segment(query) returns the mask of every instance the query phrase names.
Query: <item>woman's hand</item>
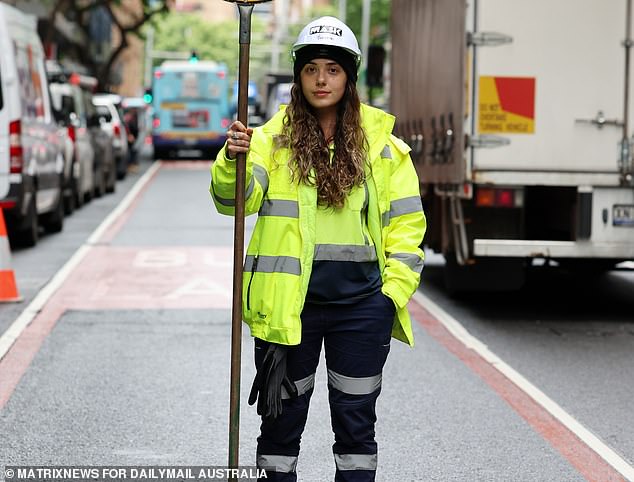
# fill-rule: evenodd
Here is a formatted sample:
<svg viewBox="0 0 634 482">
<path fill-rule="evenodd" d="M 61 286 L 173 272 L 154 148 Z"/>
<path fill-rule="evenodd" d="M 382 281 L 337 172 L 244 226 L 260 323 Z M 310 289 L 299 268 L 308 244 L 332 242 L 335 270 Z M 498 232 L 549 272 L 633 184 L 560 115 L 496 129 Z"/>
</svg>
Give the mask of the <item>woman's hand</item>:
<svg viewBox="0 0 634 482">
<path fill-rule="evenodd" d="M 252 136 L 253 131 L 252 127 L 247 129 L 240 121 L 235 121 L 230 127 L 227 133 L 227 141 L 226 154 L 229 159 L 235 159 L 238 153 L 247 153 L 250 145 L 251 136 Z"/>
</svg>

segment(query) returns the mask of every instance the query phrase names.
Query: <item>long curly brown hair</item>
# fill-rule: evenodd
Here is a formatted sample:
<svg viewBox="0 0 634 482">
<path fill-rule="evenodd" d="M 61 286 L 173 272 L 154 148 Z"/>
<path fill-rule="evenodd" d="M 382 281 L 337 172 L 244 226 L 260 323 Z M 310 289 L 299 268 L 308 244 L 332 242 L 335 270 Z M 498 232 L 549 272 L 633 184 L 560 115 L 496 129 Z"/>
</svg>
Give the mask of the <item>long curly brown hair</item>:
<svg viewBox="0 0 634 482">
<path fill-rule="evenodd" d="M 291 90 L 291 100 L 286 110 L 282 132 L 276 139 L 276 150 L 283 147 L 290 148 L 291 153 L 288 165 L 291 172 L 291 180 L 317 187 L 318 204 L 336 208 L 342 208 L 346 198 L 354 186 L 362 185 L 365 178 L 364 168 L 368 148 L 366 137 L 361 125 L 360 102 L 355 84 L 348 79 L 344 94 L 338 106 L 334 138 L 334 155 L 331 163 L 328 144 L 312 108 L 304 96 L 300 83 L 295 83 Z"/>
</svg>

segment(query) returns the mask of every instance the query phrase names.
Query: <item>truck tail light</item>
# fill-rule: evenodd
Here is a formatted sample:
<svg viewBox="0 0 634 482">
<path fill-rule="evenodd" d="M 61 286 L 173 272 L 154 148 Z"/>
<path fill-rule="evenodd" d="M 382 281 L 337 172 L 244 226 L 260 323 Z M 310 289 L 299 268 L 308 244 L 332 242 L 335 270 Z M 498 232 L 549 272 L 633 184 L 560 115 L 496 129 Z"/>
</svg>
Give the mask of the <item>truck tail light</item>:
<svg viewBox="0 0 634 482">
<path fill-rule="evenodd" d="M 118 123 L 114 123 L 116 124 L 113 124 L 113 132 L 116 137 L 119 137 L 121 134 L 121 127 Z"/>
<path fill-rule="evenodd" d="M 523 192 L 521 189 L 507 188 L 497 188 L 481 187 L 476 189 L 476 195 L 475 200 L 476 206 L 481 207 L 510 208 L 517 208 L 523 206 Z"/>
<path fill-rule="evenodd" d="M 500 207 L 514 207 L 514 194 L 513 190 L 506 189 L 496 190 L 496 205 Z"/>
<path fill-rule="evenodd" d="M 10 168 L 10 173 L 18 174 L 22 172 L 24 164 L 24 160 L 23 149 L 21 139 L 21 121 L 17 120 L 9 123 L 9 146 Z"/>
<path fill-rule="evenodd" d="M 76 128 L 73 126 L 69 126 L 68 129 L 68 134 L 69 138 L 73 141 L 74 144 L 76 141 Z"/>
</svg>

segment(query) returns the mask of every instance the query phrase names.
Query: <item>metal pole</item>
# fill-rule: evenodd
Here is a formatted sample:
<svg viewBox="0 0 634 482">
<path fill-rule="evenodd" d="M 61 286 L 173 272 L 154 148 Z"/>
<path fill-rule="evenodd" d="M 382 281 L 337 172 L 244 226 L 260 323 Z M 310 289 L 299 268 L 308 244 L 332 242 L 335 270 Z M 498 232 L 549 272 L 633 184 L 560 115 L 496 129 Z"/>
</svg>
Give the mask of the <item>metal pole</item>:
<svg viewBox="0 0 634 482">
<path fill-rule="evenodd" d="M 629 136 L 629 90 L 630 66 L 630 53 L 632 45 L 631 19 L 632 7 L 632 0 L 627 0 L 626 7 L 626 37 L 624 42 L 625 52 L 625 74 L 624 97 L 623 135 L 623 139 L 627 139 Z"/>
<path fill-rule="evenodd" d="M 632 181 L 632 175 L 633 163 L 629 140 L 629 95 L 630 73 L 630 57 L 632 45 L 632 24 L 631 20 L 632 10 L 632 0 L 627 0 L 626 5 L 626 37 L 623 44 L 625 48 L 625 63 L 624 98 L 623 129 L 621 153 L 621 185 L 629 185 Z"/>
<path fill-rule="evenodd" d="M 362 28 L 361 41 L 362 43 L 361 48 L 363 56 L 363 71 L 365 72 L 367 65 L 367 61 L 369 41 L 370 20 L 371 12 L 371 0 L 363 0 L 362 9 Z"/>
<path fill-rule="evenodd" d="M 152 86 L 152 66 L 153 62 L 154 34 L 154 30 L 152 26 L 148 27 L 146 42 L 145 57 L 144 87 L 148 88 Z"/>
<path fill-rule="evenodd" d="M 239 434 L 241 355 L 242 321 L 242 273 L 244 256 L 245 196 L 246 154 L 237 154 L 236 164 L 235 211 L 234 234 L 233 287 L 232 320 L 231 353 L 230 409 L 229 418 L 229 445 L 228 464 L 229 468 L 237 468 L 239 464 Z M 227 0 L 237 4 L 240 18 L 239 29 L 239 60 L 238 103 L 238 120 L 248 127 L 248 92 L 249 70 L 249 57 L 251 34 L 251 16 L 255 3 L 269 0 L 249 0 L 239 1 Z M 230 476 L 230 482 L 238 479 Z"/>
<path fill-rule="evenodd" d="M 244 216 L 246 165 L 246 154 L 238 154 L 236 165 L 235 215 L 234 232 L 233 290 L 231 354 L 230 422 L 229 439 L 229 468 L 238 468 L 239 452 L 239 428 L 241 356 L 242 316 L 242 274 L 244 254 Z M 248 126 L 248 79 L 251 15 L 254 5 L 238 4 L 240 16 L 239 53 L 238 120 Z"/>
<path fill-rule="evenodd" d="M 478 47 L 473 43 L 472 50 L 471 81 L 471 113 L 470 132 L 471 138 L 476 137 L 476 120 L 477 98 L 479 88 L 477 76 L 478 72 L 477 67 L 478 69 Z M 473 34 L 478 33 L 479 25 L 479 9 L 478 0 L 474 0 L 472 8 L 473 8 Z M 470 149 L 470 161 L 466 164 L 469 166 L 473 166 L 476 152 L 475 147 L 471 144 Z"/>
<path fill-rule="evenodd" d="M 339 0 L 339 18 L 342 22 L 346 23 L 347 7 L 347 0 Z"/>
<path fill-rule="evenodd" d="M 276 7 L 274 11 L 275 22 L 275 29 L 273 33 L 271 56 L 271 68 L 272 72 L 280 72 L 280 47 L 282 42 L 285 38 L 287 32 L 288 0 L 280 0 L 276 3 Z"/>
</svg>

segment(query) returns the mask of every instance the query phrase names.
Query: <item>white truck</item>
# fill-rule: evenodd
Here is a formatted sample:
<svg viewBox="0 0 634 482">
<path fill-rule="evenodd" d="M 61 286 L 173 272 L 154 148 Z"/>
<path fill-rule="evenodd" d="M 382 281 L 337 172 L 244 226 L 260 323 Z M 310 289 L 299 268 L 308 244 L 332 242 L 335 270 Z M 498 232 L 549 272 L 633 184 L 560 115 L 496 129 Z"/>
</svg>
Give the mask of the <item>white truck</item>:
<svg viewBox="0 0 634 482">
<path fill-rule="evenodd" d="M 572 268 L 608 269 L 620 262 L 634 259 L 634 139 L 632 135 L 632 78 L 630 56 L 632 45 L 632 0 L 392 0 L 392 30 L 390 109 L 397 117 L 396 133 L 411 146 L 429 226 L 425 244 L 446 256 L 445 280 L 449 290 L 492 289 L 515 289 L 522 285 L 526 266 L 537 258 Z"/>
</svg>

